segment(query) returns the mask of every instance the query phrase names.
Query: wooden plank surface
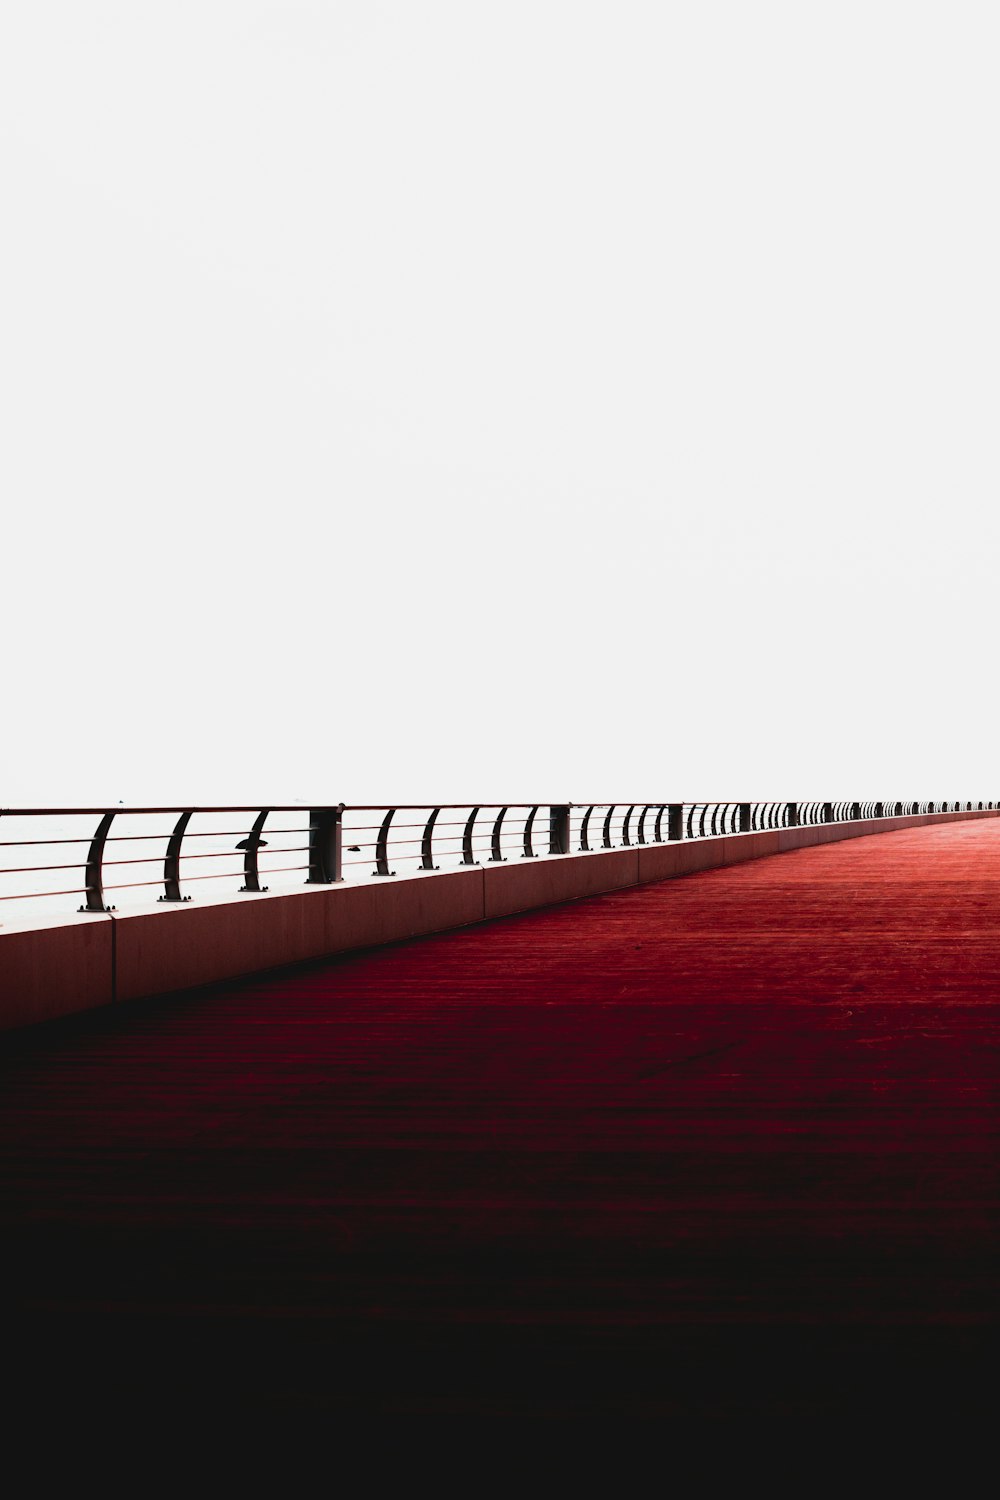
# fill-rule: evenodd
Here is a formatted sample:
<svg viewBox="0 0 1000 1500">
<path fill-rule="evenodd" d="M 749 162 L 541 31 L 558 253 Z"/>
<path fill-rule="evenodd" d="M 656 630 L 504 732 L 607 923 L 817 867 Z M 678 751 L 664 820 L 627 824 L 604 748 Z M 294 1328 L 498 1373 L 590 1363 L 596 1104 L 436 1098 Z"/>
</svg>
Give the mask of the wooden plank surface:
<svg viewBox="0 0 1000 1500">
<path fill-rule="evenodd" d="M 536 912 L 201 994 L 140 1004 L 5 1039 L 0 1057 L 0 1176 L 9 1356 L 26 1404 L 323 1414 L 336 1423 L 390 1415 L 641 1415 L 684 1420 L 894 1411 L 992 1410 L 997 1341 L 1000 1124 L 1000 824 L 989 820 L 919 829 L 826 846 Z"/>
</svg>

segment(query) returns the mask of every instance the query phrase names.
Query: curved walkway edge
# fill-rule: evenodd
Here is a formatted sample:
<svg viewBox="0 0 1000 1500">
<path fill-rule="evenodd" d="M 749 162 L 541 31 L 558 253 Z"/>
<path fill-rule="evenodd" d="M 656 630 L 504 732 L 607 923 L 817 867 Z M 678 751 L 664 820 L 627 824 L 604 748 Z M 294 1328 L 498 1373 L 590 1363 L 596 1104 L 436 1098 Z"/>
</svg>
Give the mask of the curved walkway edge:
<svg viewBox="0 0 1000 1500">
<path fill-rule="evenodd" d="M 997 810 L 901 816 L 729 835 L 480 866 L 429 875 L 416 874 L 365 885 L 307 886 L 297 892 L 244 894 L 235 899 L 153 907 L 150 911 L 72 916 L 0 933 L 0 1030 L 16 1028 L 115 1003 L 241 978 L 344 952 L 373 947 L 533 909 L 817 845 L 927 825 L 1000 816 Z"/>
</svg>

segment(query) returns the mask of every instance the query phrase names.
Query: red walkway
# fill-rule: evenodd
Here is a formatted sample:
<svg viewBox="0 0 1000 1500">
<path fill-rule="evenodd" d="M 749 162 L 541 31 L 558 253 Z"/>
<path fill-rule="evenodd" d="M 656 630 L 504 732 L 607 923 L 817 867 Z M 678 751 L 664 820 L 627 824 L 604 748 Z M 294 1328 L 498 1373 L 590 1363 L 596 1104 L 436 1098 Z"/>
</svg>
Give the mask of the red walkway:
<svg viewBox="0 0 1000 1500">
<path fill-rule="evenodd" d="M 6 1041 L 0 1059 L 0 1232 L 22 1395 L 55 1401 L 319 1412 L 353 1421 L 362 1413 L 628 1413 L 687 1416 L 921 1409 L 992 1410 L 991 1373 L 999 1345 L 1000 823 L 989 819 L 850 841 L 535 913 L 194 997 L 155 1002 Z"/>
</svg>

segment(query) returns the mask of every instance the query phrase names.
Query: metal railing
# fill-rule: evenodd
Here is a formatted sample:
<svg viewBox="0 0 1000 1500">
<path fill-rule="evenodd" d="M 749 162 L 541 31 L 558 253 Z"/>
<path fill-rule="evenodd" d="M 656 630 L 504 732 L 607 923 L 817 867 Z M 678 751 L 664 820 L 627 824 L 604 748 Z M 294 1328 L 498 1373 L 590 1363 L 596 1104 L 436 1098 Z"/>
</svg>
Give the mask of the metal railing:
<svg viewBox="0 0 1000 1500">
<path fill-rule="evenodd" d="M 108 900 L 111 893 L 159 891 L 158 901 L 172 903 L 193 899 L 183 888 L 194 884 L 208 895 L 265 892 L 274 876 L 304 875 L 305 883 L 329 885 L 352 879 L 381 878 L 572 853 L 587 853 L 730 834 L 925 813 L 998 810 L 996 801 L 603 803 L 355 806 L 274 805 L 266 807 L 0 809 L 0 904 L 83 897 L 79 912 L 102 913 L 117 910 Z M 7 889 L 19 877 L 28 877 L 24 884 L 52 883 L 55 889 Z M 38 825 L 47 837 L 11 837 Z M 37 863 L 35 852 L 57 850 L 54 861 Z"/>
</svg>

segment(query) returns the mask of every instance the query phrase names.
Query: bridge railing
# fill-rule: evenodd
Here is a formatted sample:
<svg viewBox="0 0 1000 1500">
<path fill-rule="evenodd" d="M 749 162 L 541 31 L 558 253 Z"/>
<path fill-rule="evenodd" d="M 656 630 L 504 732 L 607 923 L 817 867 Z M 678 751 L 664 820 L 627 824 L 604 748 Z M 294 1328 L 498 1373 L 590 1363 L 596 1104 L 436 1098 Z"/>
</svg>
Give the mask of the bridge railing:
<svg viewBox="0 0 1000 1500">
<path fill-rule="evenodd" d="M 0 808 L 0 919 L 78 910 L 89 915 L 116 910 L 118 901 L 142 904 L 249 895 L 302 883 L 323 885 L 532 859 L 783 828 L 928 813 L 997 810 L 1000 801 L 757 801 L 358 806 L 170 807 Z"/>
</svg>

